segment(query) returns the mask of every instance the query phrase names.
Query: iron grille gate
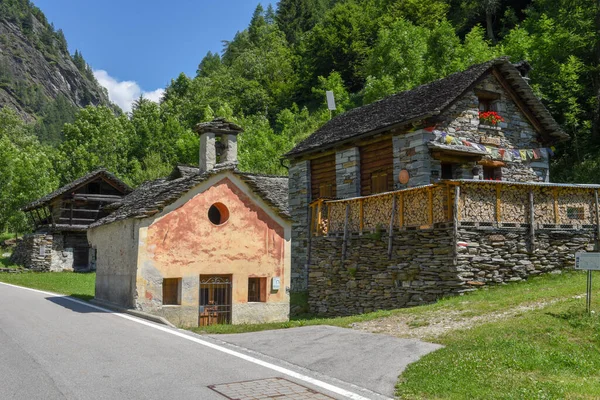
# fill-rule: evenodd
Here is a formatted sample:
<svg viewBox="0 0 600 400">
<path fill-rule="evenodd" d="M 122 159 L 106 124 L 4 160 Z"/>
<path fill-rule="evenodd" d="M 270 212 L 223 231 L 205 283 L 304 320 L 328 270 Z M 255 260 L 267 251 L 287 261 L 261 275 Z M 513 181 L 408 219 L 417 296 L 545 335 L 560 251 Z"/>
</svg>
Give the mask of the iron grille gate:
<svg viewBox="0 0 600 400">
<path fill-rule="evenodd" d="M 232 283 L 231 276 L 216 275 L 206 276 L 200 275 L 200 282 L 199 322 L 199 326 L 204 326 L 218 324 L 231 324 Z"/>
</svg>

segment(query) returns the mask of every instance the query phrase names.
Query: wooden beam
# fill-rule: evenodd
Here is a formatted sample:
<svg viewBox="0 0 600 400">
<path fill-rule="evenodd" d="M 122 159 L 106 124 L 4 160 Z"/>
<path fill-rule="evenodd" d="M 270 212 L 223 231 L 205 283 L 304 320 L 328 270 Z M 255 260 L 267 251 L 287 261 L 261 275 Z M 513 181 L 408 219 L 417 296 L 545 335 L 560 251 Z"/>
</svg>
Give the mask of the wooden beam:
<svg viewBox="0 0 600 400">
<path fill-rule="evenodd" d="M 433 189 L 431 186 L 428 190 L 428 216 L 429 224 L 432 225 L 433 223 Z"/>
<path fill-rule="evenodd" d="M 42 225 L 43 223 L 43 218 L 40 216 L 39 209 L 35 209 L 35 211 L 39 221 L 39 224 Z"/>
<path fill-rule="evenodd" d="M 393 195 L 393 197 L 391 215 L 389 226 L 388 239 L 388 259 L 391 259 L 392 255 L 393 243 L 393 239 L 394 225 L 396 210 L 396 203 L 397 199 L 396 195 Z"/>
<path fill-rule="evenodd" d="M 94 209 L 96 210 L 90 209 L 76 209 L 73 211 L 80 213 L 99 213 L 100 211 L 100 209 Z M 70 208 L 60 208 L 60 211 L 70 211 Z"/>
<path fill-rule="evenodd" d="M 535 251 L 535 216 L 534 199 L 534 195 L 533 190 L 531 187 L 529 190 L 529 207 L 530 239 L 531 252 L 534 253 Z"/>
<path fill-rule="evenodd" d="M 452 219 L 452 202 L 451 189 L 450 185 L 446 185 L 447 193 L 446 192 L 447 200 L 447 220 L 449 223 Z"/>
<path fill-rule="evenodd" d="M 554 216 L 555 224 L 559 224 L 560 220 L 559 210 L 558 201 L 558 190 L 557 188 L 553 188 L 553 194 L 554 212 Z"/>
<path fill-rule="evenodd" d="M 329 204 L 327 204 L 327 232 L 328 236 L 331 228 L 331 205 Z"/>
<path fill-rule="evenodd" d="M 401 230 L 404 226 L 404 194 L 402 191 L 400 194 L 399 219 L 399 227 Z"/>
<path fill-rule="evenodd" d="M 319 236 L 321 232 L 322 226 L 322 208 L 323 200 L 321 200 L 318 202 L 317 209 L 317 236 Z"/>
<path fill-rule="evenodd" d="M 460 197 L 460 185 L 456 185 L 455 188 L 454 208 L 454 221 L 459 223 L 460 219 L 459 199 Z"/>
<path fill-rule="evenodd" d="M 433 151 L 431 154 L 433 158 L 443 162 L 456 163 L 462 164 L 469 162 L 474 162 L 480 160 L 484 155 L 470 154 L 461 152 L 461 155 L 449 155 L 449 153 L 440 151 Z"/>
<path fill-rule="evenodd" d="M 598 189 L 596 189 L 595 192 L 595 212 L 596 234 L 596 241 L 595 245 L 596 247 L 596 251 L 600 251 L 600 225 L 599 204 L 599 200 Z"/>
<path fill-rule="evenodd" d="M 73 222 L 73 201 L 71 201 L 70 204 L 70 225 L 73 225 L 72 220 Z"/>
<path fill-rule="evenodd" d="M 360 200 L 360 205 L 359 222 L 359 226 L 360 234 L 362 234 L 364 229 L 364 200 L 362 197 Z"/>
<path fill-rule="evenodd" d="M 346 256 L 347 246 L 349 234 L 349 223 L 350 205 L 348 202 L 346 205 L 345 217 L 344 228 L 344 232 L 342 250 L 342 262 L 345 260 Z"/>
<path fill-rule="evenodd" d="M 501 222 L 501 187 L 500 185 L 496 185 L 496 222 L 499 223 Z"/>
<path fill-rule="evenodd" d="M 460 185 L 456 185 L 454 191 L 454 195 L 453 218 L 453 237 L 454 247 L 453 252 L 454 264 L 458 263 L 457 262 L 458 250 L 458 236 L 459 214 L 459 205 L 460 189 Z"/>
<path fill-rule="evenodd" d="M 309 205 L 309 222 L 310 226 L 309 233 L 311 237 L 314 233 L 314 218 L 313 220 L 314 212 L 314 204 L 310 204 L 312 205 Z"/>
</svg>

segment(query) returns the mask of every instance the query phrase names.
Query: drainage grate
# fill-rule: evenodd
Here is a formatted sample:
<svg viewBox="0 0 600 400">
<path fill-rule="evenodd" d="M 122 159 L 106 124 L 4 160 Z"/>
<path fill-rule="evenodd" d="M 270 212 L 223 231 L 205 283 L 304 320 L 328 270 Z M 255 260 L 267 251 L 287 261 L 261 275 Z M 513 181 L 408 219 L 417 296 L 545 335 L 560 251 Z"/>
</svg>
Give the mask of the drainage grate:
<svg viewBox="0 0 600 400">
<path fill-rule="evenodd" d="M 207 386 L 212 390 L 231 400 L 255 400 L 284 399 L 303 400 L 307 399 L 328 400 L 333 398 L 283 378 L 269 378 L 267 379 L 249 381 Z"/>
</svg>

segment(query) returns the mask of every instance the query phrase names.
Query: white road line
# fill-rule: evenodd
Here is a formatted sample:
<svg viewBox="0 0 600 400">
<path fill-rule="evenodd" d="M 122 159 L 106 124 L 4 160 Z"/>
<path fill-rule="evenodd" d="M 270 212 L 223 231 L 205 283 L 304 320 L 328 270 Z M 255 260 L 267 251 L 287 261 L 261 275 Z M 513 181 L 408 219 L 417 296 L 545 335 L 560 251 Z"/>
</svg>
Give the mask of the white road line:
<svg viewBox="0 0 600 400">
<path fill-rule="evenodd" d="M 270 363 L 261 360 L 247 355 L 206 341 L 186 334 L 182 332 L 137 318 L 126 314 L 118 313 L 108 309 L 74 298 L 50 292 L 0 282 L 0 284 L 43 294 L 55 297 L 61 297 L 78 304 L 114 315 L 179 337 L 230 355 L 273 370 L 286 375 L 348 398 L 354 400 L 371 400 L 360 395 L 322 381 Z M 382 398 L 392 400 L 391 398 L 382 397 Z"/>
</svg>

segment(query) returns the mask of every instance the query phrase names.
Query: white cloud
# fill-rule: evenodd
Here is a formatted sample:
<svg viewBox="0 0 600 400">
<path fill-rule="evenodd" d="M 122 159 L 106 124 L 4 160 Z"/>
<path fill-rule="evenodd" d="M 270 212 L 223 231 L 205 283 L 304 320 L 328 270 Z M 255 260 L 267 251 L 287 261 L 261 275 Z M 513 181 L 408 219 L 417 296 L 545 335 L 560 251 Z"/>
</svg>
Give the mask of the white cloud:
<svg viewBox="0 0 600 400">
<path fill-rule="evenodd" d="M 155 102 L 159 101 L 164 92 L 164 89 L 158 89 L 149 92 L 143 91 L 136 81 L 119 81 L 109 75 L 107 71 L 103 70 L 95 70 L 94 75 L 99 83 L 108 90 L 110 100 L 126 112 L 130 112 L 132 107 L 132 103 L 142 95 L 145 98 Z"/>
</svg>

